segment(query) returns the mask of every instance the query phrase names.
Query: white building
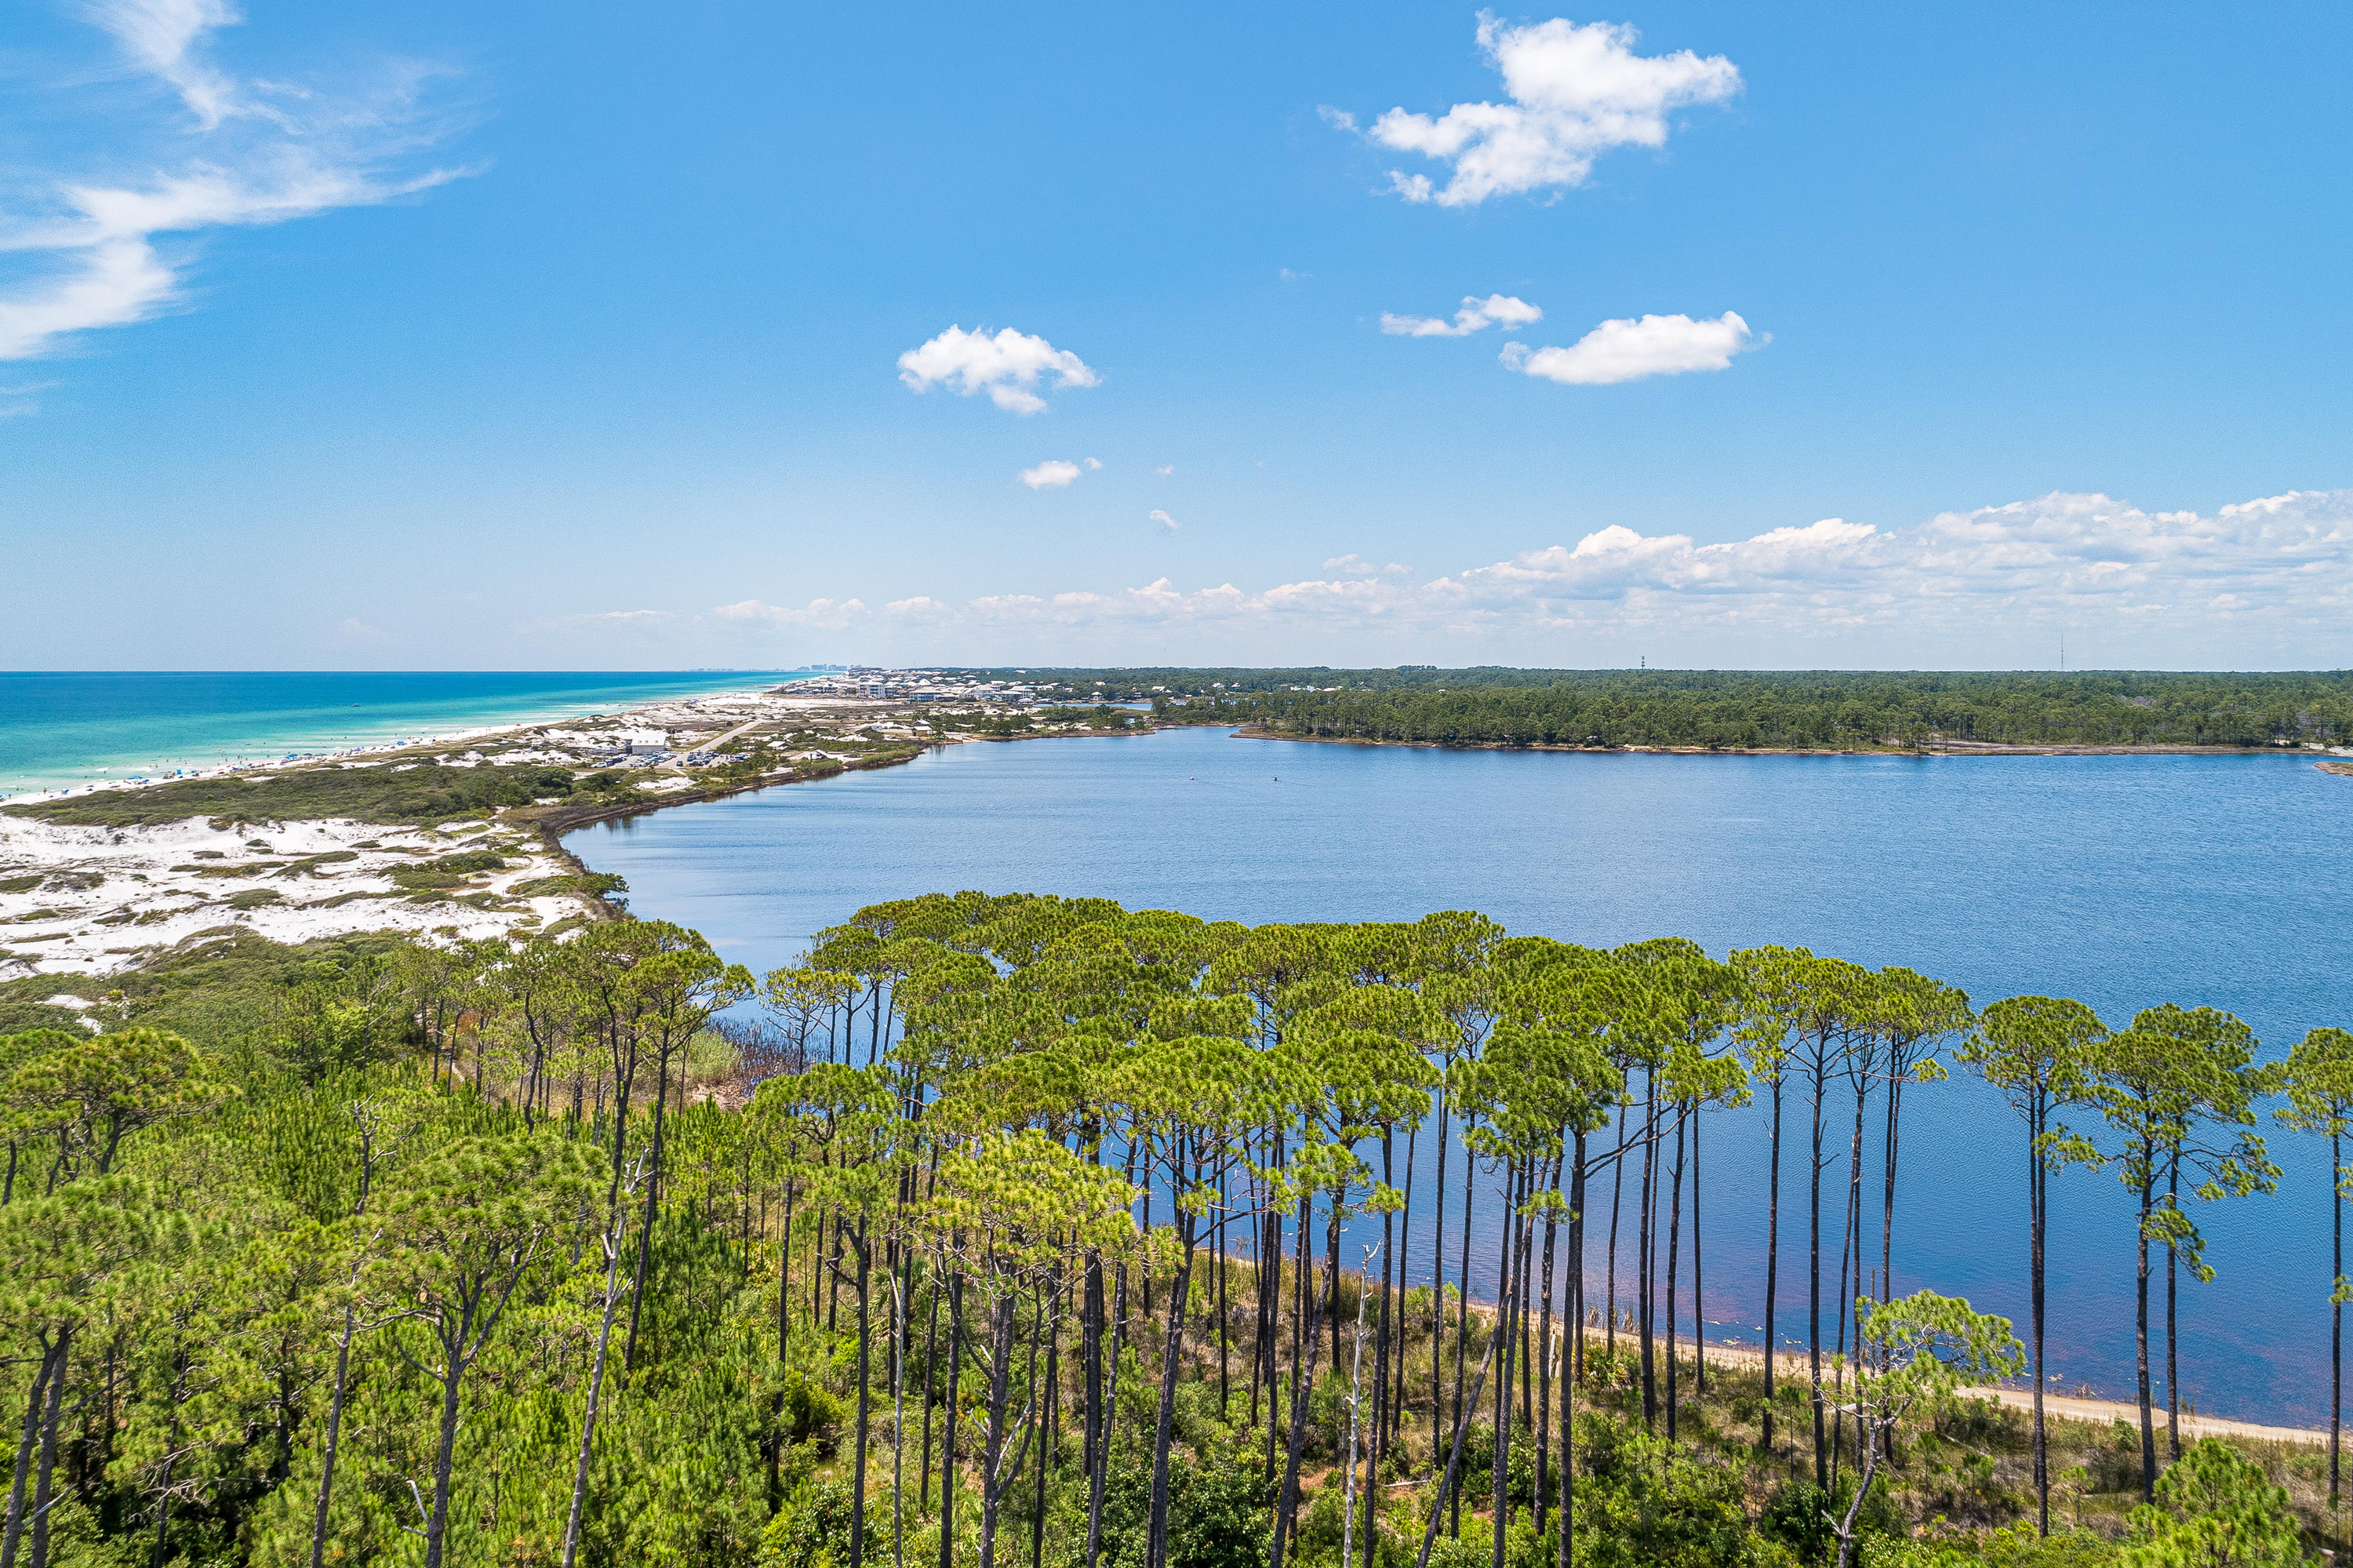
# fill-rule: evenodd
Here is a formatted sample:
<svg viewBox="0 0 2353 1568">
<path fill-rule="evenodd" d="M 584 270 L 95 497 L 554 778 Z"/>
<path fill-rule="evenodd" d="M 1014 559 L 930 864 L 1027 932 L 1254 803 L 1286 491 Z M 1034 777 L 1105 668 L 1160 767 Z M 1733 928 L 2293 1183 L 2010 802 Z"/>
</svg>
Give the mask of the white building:
<svg viewBox="0 0 2353 1568">
<path fill-rule="evenodd" d="M 625 752 L 633 755 L 639 755 L 667 751 L 669 743 L 667 732 L 659 730 L 626 730 L 619 733 L 618 737 Z"/>
</svg>

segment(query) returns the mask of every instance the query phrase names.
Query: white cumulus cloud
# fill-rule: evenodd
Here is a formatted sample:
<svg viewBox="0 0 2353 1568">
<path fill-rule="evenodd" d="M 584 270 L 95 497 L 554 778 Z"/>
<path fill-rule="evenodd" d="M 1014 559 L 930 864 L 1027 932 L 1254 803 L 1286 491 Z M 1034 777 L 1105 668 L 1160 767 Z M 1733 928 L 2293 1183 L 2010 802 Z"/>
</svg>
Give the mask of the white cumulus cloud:
<svg viewBox="0 0 2353 1568">
<path fill-rule="evenodd" d="M 1056 387 L 1097 386 L 1101 377 L 1074 353 L 1057 349 L 1044 338 L 1006 328 L 991 335 L 986 328 L 967 334 L 957 324 L 897 358 L 902 382 L 919 393 L 944 385 L 966 397 L 985 390 L 997 408 L 1026 416 L 1041 411 L 1048 406 L 1036 390 L 1044 376 Z"/>
<path fill-rule="evenodd" d="M 239 78 L 212 62 L 214 34 L 243 19 L 225 0 L 100 0 L 86 12 L 134 69 L 171 89 L 191 123 L 109 127 L 109 139 L 138 149 L 134 161 L 155 172 L 138 184 L 52 175 L 0 196 L 22 216 L 0 222 L 0 249 L 26 257 L 18 281 L 0 291 L 0 359 L 26 359 L 55 353 L 73 334 L 149 320 L 179 301 L 186 260 L 158 241 L 217 228 L 266 226 L 348 207 L 376 204 L 445 182 L 462 170 L 397 168 L 416 149 L 447 131 L 424 111 L 419 94 L 432 72 L 405 66 L 359 92 L 336 94 Z"/>
<path fill-rule="evenodd" d="M 1050 460 L 1018 473 L 1018 481 L 1035 491 L 1067 487 L 1081 476 L 1082 471 L 1078 465 L 1066 461 Z"/>
<path fill-rule="evenodd" d="M 1451 321 L 1438 317 L 1418 317 L 1384 313 L 1379 320 L 1383 334 L 1420 337 L 1441 336 L 1467 336 L 1494 323 L 1513 328 L 1531 324 L 1543 317 L 1542 309 L 1512 296 L 1493 294 L 1483 299 L 1467 295 Z"/>
<path fill-rule="evenodd" d="M 1756 334 L 1740 315 L 1729 311 L 1717 319 L 1695 319 L 1681 314 L 1606 320 L 1570 346 L 1532 349 L 1517 342 L 1505 344 L 1501 362 L 1515 371 L 1568 385 L 1610 385 L 1658 376 L 1726 369 L 1735 355 L 1769 342 L 1769 334 Z"/>
<path fill-rule="evenodd" d="M 1090 471 L 1100 471 L 1104 465 L 1098 458 L 1089 457 L 1082 460 L 1084 467 Z"/>
<path fill-rule="evenodd" d="M 1181 524 L 1164 509 L 1153 509 L 1149 514 L 1149 520 L 1159 524 L 1165 529 L 1174 531 L 1181 527 Z"/>
<path fill-rule="evenodd" d="M 1425 174 L 1390 170 L 1392 187 L 1408 200 L 1462 207 L 1496 196 L 1584 185 L 1599 154 L 1620 146 L 1661 147 L 1668 138 L 1668 113 L 1674 109 L 1728 101 L 1742 86 L 1738 69 L 1724 56 L 1701 57 L 1688 49 L 1651 57 L 1634 52 L 1639 35 L 1632 26 L 1600 22 L 1579 25 L 1557 18 L 1528 26 L 1509 26 L 1482 12 L 1477 31 L 1478 48 L 1501 74 L 1508 102 L 1461 102 L 1436 117 L 1392 107 L 1365 132 L 1381 147 L 1421 155 L 1451 169 L 1442 186 Z M 1354 117 L 1326 110 L 1324 118 L 1343 130 L 1355 130 Z"/>
</svg>

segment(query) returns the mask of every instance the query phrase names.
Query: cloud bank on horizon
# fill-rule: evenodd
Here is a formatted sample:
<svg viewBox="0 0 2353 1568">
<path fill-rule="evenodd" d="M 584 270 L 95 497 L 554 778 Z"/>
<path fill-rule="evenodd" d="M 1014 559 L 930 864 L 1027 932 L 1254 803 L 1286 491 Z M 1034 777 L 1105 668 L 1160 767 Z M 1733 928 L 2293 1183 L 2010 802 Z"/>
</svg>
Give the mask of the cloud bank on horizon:
<svg viewBox="0 0 2353 1568">
<path fill-rule="evenodd" d="M 1578 539 L 1414 582 L 1400 566 L 1341 556 L 1324 564 L 1330 575 L 1247 590 L 1229 582 L 1187 591 L 1164 577 L 1134 588 L 988 595 L 954 603 L 926 594 L 888 601 L 875 613 L 858 600 L 817 599 L 803 610 L 747 600 L 712 612 L 728 620 L 853 633 L 898 658 L 955 647 L 970 662 L 998 656 L 1113 662 L 1138 643 L 1205 662 L 1231 662 L 1242 642 L 1268 660 L 1318 649 L 1500 642 L 1540 652 L 1597 638 L 1644 637 L 1653 647 L 1705 645 L 1714 662 L 1755 666 L 1826 661 L 1840 646 L 1864 647 L 1888 632 L 1957 648 L 2065 627 L 2086 647 L 2132 650 L 2136 658 L 2164 666 L 2167 649 L 2201 650 L 2218 627 L 2246 643 L 2308 653 L 2287 663 L 2327 666 L 2353 657 L 2353 586 L 2341 568 L 2353 546 L 2353 491 L 2295 492 L 2221 507 L 2215 513 L 2153 512 L 2100 494 L 2066 493 L 1936 515 L 1912 528 L 1886 530 L 1834 517 L 1715 545 L 1612 524 Z"/>
<path fill-rule="evenodd" d="M 215 63 L 216 34 L 244 20 L 227 0 L 96 0 L 85 12 L 134 72 L 177 101 L 177 114 L 161 110 L 151 122 L 113 132 L 126 149 L 118 161 L 140 176 L 49 176 L 5 196 L 5 206 L 25 215 L 0 220 L 0 250 L 28 258 L 27 275 L 0 293 L 0 361 L 44 357 L 63 350 L 82 333 L 151 320 L 181 301 L 187 260 L 166 253 L 158 240 L 224 228 L 269 226 L 339 208 L 379 204 L 458 178 L 462 169 L 398 167 L 451 127 L 427 109 L 424 92 L 438 71 L 411 62 L 387 66 L 358 89 L 333 92 L 286 82 L 240 79 Z"/>
</svg>

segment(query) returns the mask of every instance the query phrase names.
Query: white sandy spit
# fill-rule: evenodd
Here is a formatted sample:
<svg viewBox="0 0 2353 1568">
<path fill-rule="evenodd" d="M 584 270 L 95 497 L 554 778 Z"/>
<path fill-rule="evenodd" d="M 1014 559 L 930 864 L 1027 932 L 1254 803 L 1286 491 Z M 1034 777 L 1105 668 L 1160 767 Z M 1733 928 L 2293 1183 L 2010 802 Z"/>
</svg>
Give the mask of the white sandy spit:
<svg viewBox="0 0 2353 1568">
<path fill-rule="evenodd" d="M 586 913 L 589 901 L 571 892 L 506 900 L 506 890 L 533 879 L 577 873 L 533 835 L 480 821 L 396 829 L 343 821 L 310 821 L 215 830 L 201 817 L 166 824 L 122 828 L 58 825 L 0 814 L 0 980 L 37 973 L 99 975 L 123 969 L 144 954 L 206 930 L 235 925 L 282 944 L 364 931 L 396 930 L 449 938 L 485 938 Z M 427 902 L 393 880 L 391 871 L 453 853 L 483 849 L 500 854 L 506 864 Z M 512 907 L 480 908 L 455 898 L 492 894 Z"/>
</svg>

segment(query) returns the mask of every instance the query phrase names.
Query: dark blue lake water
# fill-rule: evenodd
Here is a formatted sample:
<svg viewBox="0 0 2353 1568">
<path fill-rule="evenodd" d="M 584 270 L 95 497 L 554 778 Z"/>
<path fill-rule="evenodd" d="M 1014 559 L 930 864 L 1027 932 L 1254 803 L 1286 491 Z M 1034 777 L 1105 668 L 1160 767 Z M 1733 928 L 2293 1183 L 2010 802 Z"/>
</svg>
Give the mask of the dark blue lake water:
<svg viewBox="0 0 2353 1568">
<path fill-rule="evenodd" d="M 1476 908 L 1517 931 L 1599 946 L 1664 934 L 1692 937 L 1714 953 L 1774 941 L 1873 965 L 1903 964 L 1964 988 L 1978 1004 L 2021 992 L 2079 996 L 2115 1026 L 2156 1001 L 2216 1005 L 2245 1017 L 2275 1057 L 2315 1024 L 2353 1024 L 2352 779 L 2317 772 L 2309 758 L 1833 758 L 1549 755 L 1297 745 L 1187 729 L 1151 736 L 957 746 L 900 768 L 766 790 L 583 831 L 567 841 L 593 867 L 626 875 L 636 912 L 702 928 L 728 958 L 764 970 L 799 954 L 810 934 L 879 899 L 962 888 L 1085 895 L 1248 922 L 1411 918 L 1435 909 Z M 2183 1398 L 2200 1411 L 2307 1424 L 2327 1419 L 2327 1156 L 2321 1141 L 2266 1128 L 2285 1179 L 2276 1195 L 2199 1206 L 2215 1282 L 2182 1285 Z M 1950 1081 L 1908 1091 L 1895 1259 L 1897 1290 L 1931 1286 L 2026 1321 L 2023 1131 L 2009 1107 L 1957 1066 Z M 2056 1387 L 2128 1396 L 2132 1386 L 2133 1219 L 2114 1176 L 2073 1170 L 2053 1180 L 2050 1356 Z M 1715 1114 L 1706 1126 L 1705 1314 L 1710 1339 L 1756 1334 L 1761 1317 L 1766 1142 L 1760 1107 Z M 1803 1333 L 1803 1152 L 1785 1150 L 1780 1331 Z M 1473 1292 L 1493 1276 L 1493 1194 L 1482 1192 L 1473 1244 Z M 1461 1166 L 1450 1179 L 1448 1268 L 1454 1269 Z M 1432 1139 L 1423 1139 L 1414 1207 L 1427 1212 Z M 1427 1227 L 1419 1224 L 1408 1277 L 1429 1280 Z M 1588 1262 L 1598 1300 L 1603 1263 L 1598 1236 Z"/>
</svg>

